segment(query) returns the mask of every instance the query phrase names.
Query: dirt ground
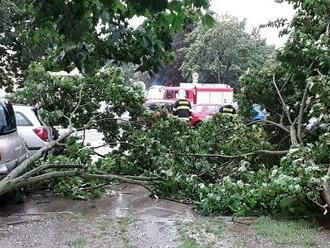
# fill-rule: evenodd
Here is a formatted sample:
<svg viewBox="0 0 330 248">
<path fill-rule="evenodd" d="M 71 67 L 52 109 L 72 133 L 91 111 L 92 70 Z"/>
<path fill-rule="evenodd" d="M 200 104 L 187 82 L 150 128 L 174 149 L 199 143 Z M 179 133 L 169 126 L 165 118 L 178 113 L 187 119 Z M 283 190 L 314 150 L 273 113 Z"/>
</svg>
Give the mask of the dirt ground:
<svg viewBox="0 0 330 248">
<path fill-rule="evenodd" d="M 189 206 L 169 201 L 149 198 L 148 192 L 139 186 L 120 185 L 115 193 L 107 194 L 98 199 L 86 201 L 77 201 L 41 194 L 37 194 L 23 204 L 2 206 L 0 210 L 0 248 L 38 247 L 47 248 L 70 247 L 83 248 L 87 247 L 142 248 L 168 248 L 243 247 L 330 247 L 330 236 L 328 230 L 311 228 L 294 224 L 280 226 L 276 223 L 268 223 L 266 219 L 262 221 L 252 218 L 239 219 L 234 223 L 230 217 L 202 217 L 195 213 Z M 281 231 L 292 237 L 282 239 Z M 274 225 L 274 229 L 267 230 L 269 225 Z"/>
</svg>

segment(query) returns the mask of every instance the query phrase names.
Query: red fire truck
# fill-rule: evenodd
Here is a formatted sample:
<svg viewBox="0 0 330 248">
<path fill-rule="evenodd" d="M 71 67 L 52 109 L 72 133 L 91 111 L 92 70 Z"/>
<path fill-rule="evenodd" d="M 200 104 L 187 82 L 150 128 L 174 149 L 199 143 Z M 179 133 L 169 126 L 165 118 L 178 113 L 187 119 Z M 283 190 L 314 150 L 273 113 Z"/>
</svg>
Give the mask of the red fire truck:
<svg viewBox="0 0 330 248">
<path fill-rule="evenodd" d="M 194 84 L 181 84 L 180 87 L 174 87 L 154 86 L 149 89 L 148 98 L 145 106 L 161 105 L 166 103 L 168 106 L 173 105 L 178 98 L 178 91 L 181 89 L 185 89 L 186 93 L 186 98 L 190 101 L 193 106 L 193 114 L 191 122 L 192 126 L 197 126 L 203 121 L 211 117 L 214 113 L 218 112 L 221 106 L 228 105 L 233 105 L 234 101 L 233 97 L 234 89 L 227 85 L 211 84 Z"/>
<path fill-rule="evenodd" d="M 232 104 L 234 100 L 233 97 L 234 89 L 226 85 L 213 85 L 215 84 L 201 85 L 199 84 L 194 86 L 191 84 L 181 84 L 180 87 L 162 87 L 163 95 L 163 100 L 176 100 L 178 93 L 179 89 L 186 89 L 186 98 L 191 101 L 192 104 L 217 104 L 221 105 L 228 104 Z"/>
</svg>

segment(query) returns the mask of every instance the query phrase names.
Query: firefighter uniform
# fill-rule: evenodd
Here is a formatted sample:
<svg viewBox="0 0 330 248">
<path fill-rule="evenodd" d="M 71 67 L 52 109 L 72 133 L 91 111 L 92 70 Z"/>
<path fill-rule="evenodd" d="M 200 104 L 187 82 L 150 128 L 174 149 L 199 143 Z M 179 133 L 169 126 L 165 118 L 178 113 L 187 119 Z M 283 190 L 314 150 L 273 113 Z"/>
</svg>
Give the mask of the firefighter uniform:
<svg viewBox="0 0 330 248">
<path fill-rule="evenodd" d="M 226 105 L 222 106 L 219 110 L 220 113 L 234 115 L 236 114 L 236 109 L 231 105 Z"/>
<path fill-rule="evenodd" d="M 176 101 L 173 108 L 173 114 L 183 120 L 185 120 L 189 121 L 191 117 L 192 111 L 191 103 L 188 100 L 184 99 L 180 99 Z"/>
</svg>

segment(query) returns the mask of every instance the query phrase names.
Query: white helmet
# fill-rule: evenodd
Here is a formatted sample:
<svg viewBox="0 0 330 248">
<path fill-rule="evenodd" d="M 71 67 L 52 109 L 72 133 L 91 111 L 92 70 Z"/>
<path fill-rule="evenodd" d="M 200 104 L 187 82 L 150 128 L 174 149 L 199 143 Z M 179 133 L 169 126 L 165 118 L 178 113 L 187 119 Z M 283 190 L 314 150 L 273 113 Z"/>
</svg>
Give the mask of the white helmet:
<svg viewBox="0 0 330 248">
<path fill-rule="evenodd" d="M 183 89 L 179 89 L 178 94 L 178 98 L 181 99 L 186 99 L 186 91 Z"/>
</svg>

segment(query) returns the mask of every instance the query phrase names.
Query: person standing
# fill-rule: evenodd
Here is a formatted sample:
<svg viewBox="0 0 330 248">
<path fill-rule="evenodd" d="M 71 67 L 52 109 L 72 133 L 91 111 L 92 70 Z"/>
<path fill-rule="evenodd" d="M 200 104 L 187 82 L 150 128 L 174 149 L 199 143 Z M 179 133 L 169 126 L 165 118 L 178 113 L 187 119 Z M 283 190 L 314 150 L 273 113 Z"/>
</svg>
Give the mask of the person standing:
<svg viewBox="0 0 330 248">
<path fill-rule="evenodd" d="M 223 105 L 225 106 L 220 107 L 219 112 L 224 114 L 228 114 L 235 115 L 237 112 L 234 106 L 229 104 L 227 105 Z"/>
<path fill-rule="evenodd" d="M 180 89 L 178 93 L 178 99 L 175 103 L 173 109 L 173 115 L 183 120 L 190 121 L 190 120 L 192 113 L 192 109 L 190 101 L 189 102 L 186 98 L 186 92 L 184 89 Z"/>
</svg>

